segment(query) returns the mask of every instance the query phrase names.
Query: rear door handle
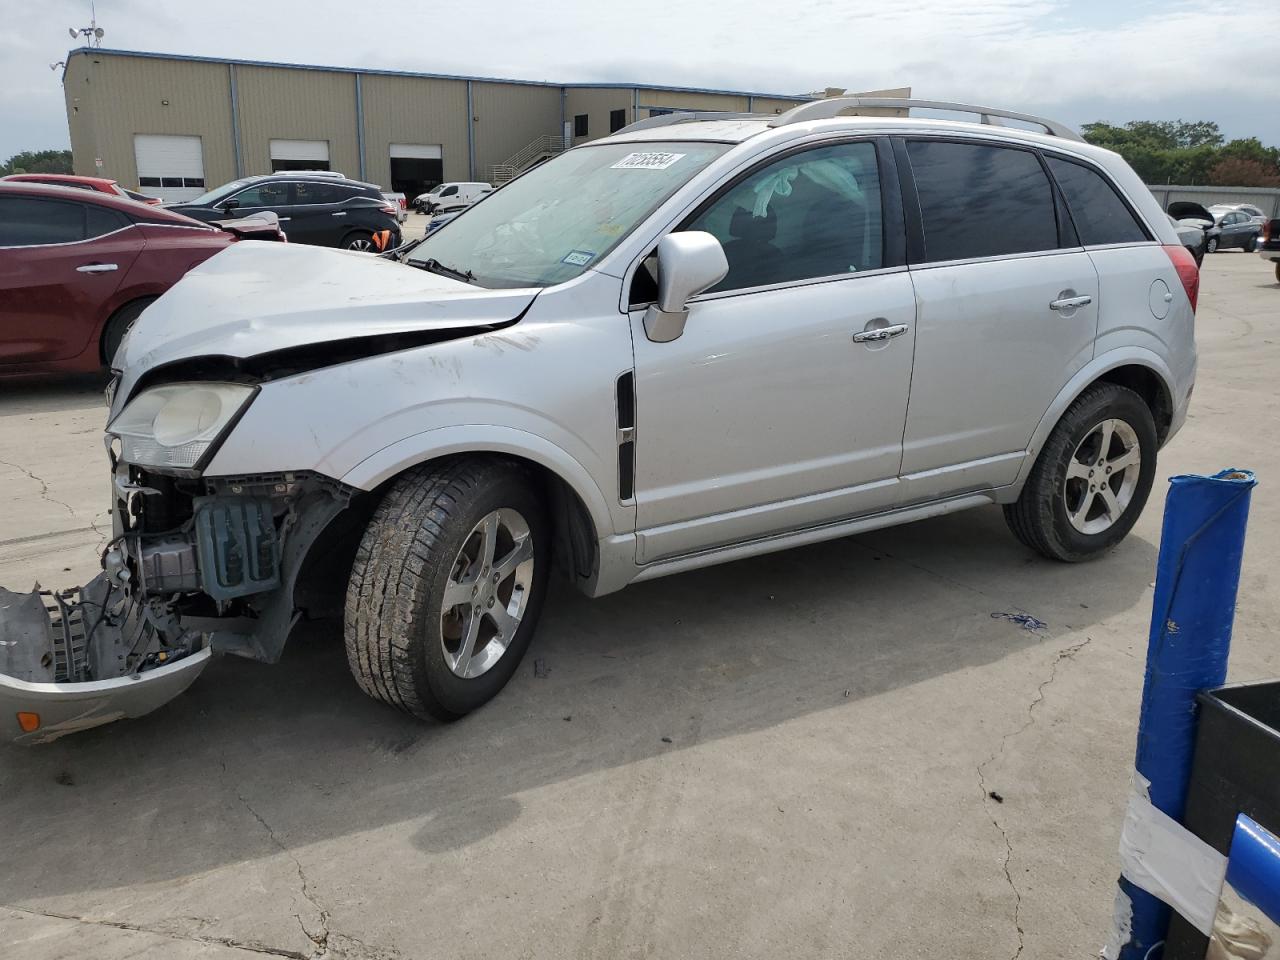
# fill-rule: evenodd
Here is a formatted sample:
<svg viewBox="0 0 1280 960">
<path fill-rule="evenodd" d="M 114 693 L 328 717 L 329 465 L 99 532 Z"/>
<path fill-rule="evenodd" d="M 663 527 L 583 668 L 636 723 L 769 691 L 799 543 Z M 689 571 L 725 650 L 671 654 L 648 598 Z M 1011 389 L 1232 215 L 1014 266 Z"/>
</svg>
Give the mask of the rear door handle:
<svg viewBox="0 0 1280 960">
<path fill-rule="evenodd" d="M 347 212 L 339 211 L 338 212 L 334 212 L 330 215 L 337 217 L 346 216 Z"/>
<path fill-rule="evenodd" d="M 1092 303 L 1092 297 L 1088 295 L 1081 295 L 1056 299 L 1049 304 L 1050 309 L 1056 311 L 1069 311 Z"/>
<path fill-rule="evenodd" d="M 95 263 L 80 266 L 76 268 L 77 272 L 93 274 L 111 272 L 118 270 L 118 265 L 114 263 Z"/>
<path fill-rule="evenodd" d="M 853 334 L 852 340 L 856 343 L 876 342 L 889 340 L 905 333 L 909 327 L 905 324 L 896 324 L 867 330 Z"/>
</svg>

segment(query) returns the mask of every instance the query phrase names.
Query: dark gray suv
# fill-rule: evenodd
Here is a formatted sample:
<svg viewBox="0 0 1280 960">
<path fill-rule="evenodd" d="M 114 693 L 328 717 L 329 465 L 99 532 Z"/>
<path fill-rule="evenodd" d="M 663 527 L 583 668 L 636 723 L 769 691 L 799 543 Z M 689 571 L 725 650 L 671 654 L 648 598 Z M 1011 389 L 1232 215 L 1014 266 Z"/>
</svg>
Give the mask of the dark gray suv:
<svg viewBox="0 0 1280 960">
<path fill-rule="evenodd" d="M 190 201 L 171 205 L 170 209 L 206 222 L 270 212 L 278 216 L 281 228 L 290 242 L 366 251 L 379 249 L 375 237 L 383 231 L 391 232 L 389 247 L 399 246 L 401 233 L 394 206 L 384 198 L 378 186 L 327 173 L 278 173 L 234 180 Z"/>
</svg>

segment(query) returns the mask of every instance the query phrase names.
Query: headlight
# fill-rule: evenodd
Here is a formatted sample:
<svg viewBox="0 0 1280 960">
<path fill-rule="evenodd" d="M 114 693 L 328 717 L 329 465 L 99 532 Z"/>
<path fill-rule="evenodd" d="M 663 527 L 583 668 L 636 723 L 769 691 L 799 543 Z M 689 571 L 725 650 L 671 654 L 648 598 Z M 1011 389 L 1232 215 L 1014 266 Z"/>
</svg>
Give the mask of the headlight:
<svg viewBox="0 0 1280 960">
<path fill-rule="evenodd" d="M 132 400 L 107 427 L 107 432 L 120 438 L 122 460 L 141 466 L 193 468 L 218 440 L 228 425 L 247 404 L 256 391 L 254 387 L 237 384 L 213 383 L 167 385 L 147 390 Z"/>
</svg>

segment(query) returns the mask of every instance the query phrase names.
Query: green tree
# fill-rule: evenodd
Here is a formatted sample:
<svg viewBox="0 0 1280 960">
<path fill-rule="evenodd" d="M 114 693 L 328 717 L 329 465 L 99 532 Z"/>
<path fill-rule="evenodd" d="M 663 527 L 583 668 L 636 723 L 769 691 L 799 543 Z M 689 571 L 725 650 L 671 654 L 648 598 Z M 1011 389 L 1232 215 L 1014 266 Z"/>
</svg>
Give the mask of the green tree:
<svg viewBox="0 0 1280 960">
<path fill-rule="evenodd" d="M 71 150 L 42 150 L 40 151 L 26 151 L 15 154 L 5 163 L 0 165 L 0 175 L 7 175 L 13 173 L 73 173 Z"/>
<path fill-rule="evenodd" d="M 1119 152 L 1144 181 L 1151 184 L 1174 183 L 1193 185 L 1222 182 L 1219 178 L 1236 174 L 1248 174 L 1253 181 L 1280 173 L 1280 150 L 1265 146 L 1256 138 L 1238 139 L 1226 144 L 1217 124 L 1211 121 L 1151 121 L 1140 120 L 1118 125 L 1101 122 L 1085 124 L 1081 131 L 1088 142 Z M 1228 159 L 1243 161 L 1238 165 L 1222 165 Z"/>
</svg>

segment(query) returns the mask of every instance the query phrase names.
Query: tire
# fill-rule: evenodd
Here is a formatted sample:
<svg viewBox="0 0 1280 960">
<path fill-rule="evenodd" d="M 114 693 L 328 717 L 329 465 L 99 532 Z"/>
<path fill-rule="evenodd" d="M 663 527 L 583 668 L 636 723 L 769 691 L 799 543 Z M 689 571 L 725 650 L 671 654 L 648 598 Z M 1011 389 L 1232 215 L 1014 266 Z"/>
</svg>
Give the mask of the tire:
<svg viewBox="0 0 1280 960">
<path fill-rule="evenodd" d="M 1280 261 L 1278 261 L 1275 266 L 1275 273 L 1277 282 L 1280 282 Z"/>
<path fill-rule="evenodd" d="M 344 632 L 349 664 L 357 683 L 366 694 L 423 719 L 456 720 L 494 697 L 511 678 L 531 642 L 544 599 L 551 558 L 550 527 L 534 479 L 517 464 L 489 459 L 463 458 L 416 468 L 396 479 L 371 518 L 356 554 L 346 598 Z M 509 576 L 490 588 L 494 575 L 478 562 L 485 542 L 484 521 L 498 515 L 495 557 L 520 560 Z M 446 589 L 463 592 L 474 584 L 465 601 L 447 609 Z M 514 517 L 524 523 L 528 541 L 518 540 Z M 495 617 L 504 617 L 511 636 L 504 638 Z M 466 637 L 473 637 L 472 655 L 463 662 Z M 519 609 L 512 631 L 512 609 Z"/>
<path fill-rule="evenodd" d="M 1017 502 L 1004 506 L 1005 519 L 1014 535 L 1025 545 L 1048 558 L 1065 562 L 1088 560 L 1109 550 L 1127 535 L 1143 509 L 1150 492 L 1156 470 L 1157 438 L 1153 415 L 1143 399 L 1128 388 L 1104 383 L 1091 386 L 1071 404 L 1051 433 L 1035 463 Z M 1108 467 L 1096 477 L 1110 490 L 1110 498 L 1091 490 L 1094 471 L 1101 471 L 1094 458 L 1106 459 L 1097 448 L 1104 436 L 1111 437 L 1109 460 L 1117 462 L 1136 448 L 1141 459 L 1136 465 Z"/>
<path fill-rule="evenodd" d="M 1218 238 L 1209 238 L 1206 245 L 1206 252 L 1211 254 L 1217 252 L 1219 244 Z"/>
<path fill-rule="evenodd" d="M 1245 244 L 1244 249 L 1245 253 L 1252 253 L 1256 251 L 1257 241 L 1257 236 L 1250 236 Z"/>
<path fill-rule="evenodd" d="M 372 235 L 369 231 L 354 231 L 344 236 L 339 246 L 343 249 L 364 252 L 377 252 Z"/>
<path fill-rule="evenodd" d="M 117 310 L 104 325 L 100 348 L 103 365 L 109 367 L 125 335 L 146 307 L 155 302 L 156 296 L 132 301 Z"/>
<path fill-rule="evenodd" d="M 1203 248 L 1201 248 L 1196 250 L 1192 251 L 1194 260 L 1197 268 L 1201 268 L 1205 254 Z"/>
</svg>

